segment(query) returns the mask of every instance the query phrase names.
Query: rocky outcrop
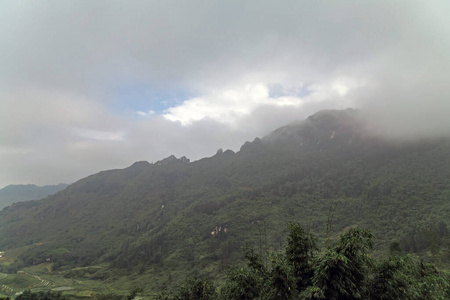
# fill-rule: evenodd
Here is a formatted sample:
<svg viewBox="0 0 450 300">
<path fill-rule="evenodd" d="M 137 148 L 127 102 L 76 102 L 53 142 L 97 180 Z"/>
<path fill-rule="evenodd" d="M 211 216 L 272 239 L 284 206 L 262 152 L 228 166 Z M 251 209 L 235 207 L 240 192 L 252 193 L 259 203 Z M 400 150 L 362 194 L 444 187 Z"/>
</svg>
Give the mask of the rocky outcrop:
<svg viewBox="0 0 450 300">
<path fill-rule="evenodd" d="M 189 163 L 190 161 L 189 159 L 184 156 L 178 159 L 174 155 L 170 155 L 170 156 L 162 160 L 156 162 L 155 165 L 160 166 L 170 165 L 169 164 L 180 162 L 183 163 Z"/>
</svg>

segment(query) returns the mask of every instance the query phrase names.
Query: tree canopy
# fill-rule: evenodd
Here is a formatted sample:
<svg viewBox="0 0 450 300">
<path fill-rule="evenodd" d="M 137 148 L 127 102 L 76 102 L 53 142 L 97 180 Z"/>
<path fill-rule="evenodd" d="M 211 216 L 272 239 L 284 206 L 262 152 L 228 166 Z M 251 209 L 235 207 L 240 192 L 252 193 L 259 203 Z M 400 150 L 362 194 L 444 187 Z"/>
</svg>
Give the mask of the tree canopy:
<svg viewBox="0 0 450 300">
<path fill-rule="evenodd" d="M 385 299 L 449 299 L 450 293 L 449 274 L 439 270 L 431 264 L 427 264 L 410 255 L 404 254 L 399 251 L 392 251 L 389 256 L 381 260 L 374 259 L 371 254 L 373 243 L 373 236 L 367 229 L 351 228 L 340 236 L 339 240 L 332 245 L 320 250 L 317 245 L 317 238 L 297 223 L 290 223 L 288 227 L 287 245 L 284 252 L 257 253 L 254 249 L 245 248 L 246 266 L 233 268 L 229 270 L 225 283 L 221 286 L 214 286 L 212 282 L 206 279 L 198 279 L 189 278 L 184 285 L 174 292 L 160 294 L 158 300 L 225 299 L 247 300 L 252 299 L 276 300 L 283 299 L 326 299 L 330 300 Z"/>
</svg>

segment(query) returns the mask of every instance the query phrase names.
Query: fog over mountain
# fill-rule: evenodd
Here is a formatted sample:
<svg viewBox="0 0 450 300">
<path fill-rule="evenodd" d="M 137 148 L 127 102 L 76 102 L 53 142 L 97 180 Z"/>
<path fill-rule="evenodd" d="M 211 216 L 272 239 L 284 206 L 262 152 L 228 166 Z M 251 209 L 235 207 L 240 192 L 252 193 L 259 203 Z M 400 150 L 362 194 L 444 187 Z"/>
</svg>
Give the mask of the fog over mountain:
<svg viewBox="0 0 450 300">
<path fill-rule="evenodd" d="M 49 1 L 3 1 L 0 5 L 0 154 L 0 187 L 21 183 L 50 184 L 75 181 L 84 176 L 105 169 L 122 168 L 138 160 L 156 161 L 173 154 L 178 157 L 186 156 L 192 160 L 213 155 L 218 148 L 238 150 L 243 143 L 295 120 L 301 120 L 321 109 L 357 108 L 366 112 L 379 130 L 394 136 L 415 137 L 449 133 L 450 129 L 450 105 L 447 72 L 450 68 L 450 24 L 447 20 L 450 3 L 446 1 L 373 1 L 337 1 L 331 2 L 309 1 L 217 1 L 181 3 L 177 1 L 94 2 L 80 1 L 53 2 Z"/>
<path fill-rule="evenodd" d="M 236 267 L 242 271 L 245 247 L 257 255 L 267 250 L 283 256 L 287 223 L 297 222 L 316 235 L 320 246 L 334 245 L 341 233 L 364 228 L 369 238 L 373 232 L 373 258 L 414 259 L 421 268 L 411 273 L 423 278 L 422 271 L 433 262 L 432 274 L 441 274 L 443 283 L 449 282 L 446 270 L 450 264 L 448 218 L 450 214 L 450 138 L 431 138 L 400 142 L 385 138 L 353 109 L 339 110 L 322 110 L 306 118 L 272 130 L 269 134 L 245 142 L 238 151 L 220 150 L 210 157 L 191 162 L 187 158 L 171 155 L 154 163 L 138 161 L 123 169 L 105 170 L 78 180 L 63 190 L 42 200 L 16 203 L 0 211 L 0 248 L 6 255 L 1 264 L 5 296 L 46 280 L 45 288 L 63 289 L 72 295 L 94 293 L 121 293 L 135 286 L 141 287 L 143 299 L 150 298 L 160 291 L 167 291 L 178 286 L 190 277 L 203 276 L 221 284 L 224 276 Z M 329 249 L 314 252 L 333 261 L 351 262 L 346 255 L 358 251 L 356 246 L 329 256 Z M 292 272 L 263 272 L 263 277 L 281 274 L 279 282 L 286 282 Z M 332 271 L 349 268 L 347 263 L 340 267 L 328 262 L 324 268 Z M 385 278 L 383 266 L 380 281 L 396 290 L 395 282 Z M 433 287 L 448 295 L 449 285 Z M 268 257 L 270 267 L 278 260 L 275 255 Z M 368 275 L 361 282 L 372 282 L 376 276 Z M 393 260 L 390 273 L 398 270 Z M 379 270 L 376 263 L 366 270 Z M 427 293 L 430 289 L 427 285 L 420 289 Z M 287 266 L 296 265 L 285 260 Z M 98 299 L 115 299 L 111 296 Z M 429 299 L 445 299 L 433 296 Z M 386 299 L 397 299 L 395 295 Z"/>
</svg>

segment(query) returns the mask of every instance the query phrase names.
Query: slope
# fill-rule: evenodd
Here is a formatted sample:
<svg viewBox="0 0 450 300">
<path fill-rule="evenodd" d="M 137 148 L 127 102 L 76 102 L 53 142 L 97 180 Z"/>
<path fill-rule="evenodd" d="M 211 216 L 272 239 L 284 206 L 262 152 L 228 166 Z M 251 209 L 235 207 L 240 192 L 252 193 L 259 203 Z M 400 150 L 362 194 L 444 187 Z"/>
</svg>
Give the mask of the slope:
<svg viewBox="0 0 450 300">
<path fill-rule="evenodd" d="M 204 274 L 214 278 L 220 278 L 227 266 L 238 263 L 242 259 L 241 248 L 247 244 L 263 251 L 270 249 L 275 250 L 283 247 L 284 237 L 280 234 L 288 221 L 298 221 L 325 240 L 328 232 L 331 239 L 348 227 L 359 226 L 372 230 L 377 238 L 376 248 L 380 254 L 387 250 L 390 243 L 397 240 L 404 250 L 419 252 L 424 258 L 445 265 L 447 261 L 448 245 L 447 220 L 450 213 L 450 141 L 446 138 L 422 140 L 393 141 L 371 132 L 356 110 L 322 111 L 303 121 L 290 124 L 260 139 L 245 143 L 237 153 L 230 150 L 217 152 L 215 156 L 190 163 L 187 159 L 170 158 L 156 163 L 138 162 L 125 169 L 105 171 L 80 180 L 64 190 L 43 200 L 15 204 L 0 213 L 0 247 L 5 249 L 30 245 L 16 268 L 51 261 L 55 270 L 67 271 L 66 276 L 73 276 L 69 268 L 103 263 L 109 267 L 94 274 L 94 278 L 109 279 L 135 274 L 154 279 L 150 288 L 159 288 L 190 275 Z"/>
<path fill-rule="evenodd" d="M 42 186 L 38 186 L 31 184 L 26 185 L 9 185 L 1 189 L 0 190 L 0 209 L 1 209 L 15 202 L 34 200 L 38 200 L 44 198 L 61 190 L 62 190 L 68 186 L 67 184 L 50 185 Z"/>
</svg>

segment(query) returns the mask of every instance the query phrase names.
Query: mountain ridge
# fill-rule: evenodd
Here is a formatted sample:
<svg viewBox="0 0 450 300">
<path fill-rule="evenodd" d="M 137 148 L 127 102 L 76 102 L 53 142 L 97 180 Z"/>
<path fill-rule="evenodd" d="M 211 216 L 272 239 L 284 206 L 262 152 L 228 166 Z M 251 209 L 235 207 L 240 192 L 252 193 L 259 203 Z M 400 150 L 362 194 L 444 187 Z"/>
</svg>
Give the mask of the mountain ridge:
<svg viewBox="0 0 450 300">
<path fill-rule="evenodd" d="M 61 183 L 56 185 L 49 185 L 39 186 L 32 184 L 26 184 L 10 185 L 6 186 L 0 190 L 0 209 L 1 209 L 16 202 L 23 201 L 38 200 L 44 198 L 49 195 L 53 194 L 67 187 L 68 184 Z"/>
<path fill-rule="evenodd" d="M 228 266 L 239 263 L 242 258 L 241 247 L 248 245 L 260 248 L 264 235 L 265 247 L 276 250 L 282 247 L 282 230 L 288 221 L 300 221 L 323 239 L 326 234 L 327 220 L 333 215 L 331 238 L 349 227 L 360 226 L 373 230 L 379 238 L 376 248 L 381 254 L 392 241 L 398 241 L 405 251 L 414 248 L 428 260 L 438 260 L 447 249 L 445 234 L 430 240 L 423 232 L 447 227 L 446 219 L 450 213 L 450 140 L 445 138 L 391 143 L 363 126 L 357 110 L 321 111 L 301 122 L 291 124 L 276 130 L 266 136 L 244 143 L 239 152 L 219 151 L 213 156 L 186 163 L 169 155 L 170 161 L 177 162 L 164 164 L 137 162 L 124 169 L 103 171 L 80 180 L 58 193 L 42 200 L 15 204 L 0 212 L 0 247 L 6 249 L 29 245 L 17 267 L 42 263 L 47 257 L 53 262 L 55 270 L 63 271 L 70 267 L 109 264 L 109 268 L 100 270 L 96 276 L 108 278 L 115 272 L 121 272 L 125 275 L 137 272 L 151 277 L 160 276 L 153 285 L 155 289 L 173 280 L 181 280 L 182 274 L 205 274 L 219 279 Z M 433 246 L 441 249 L 430 257 L 427 253 Z"/>
</svg>

